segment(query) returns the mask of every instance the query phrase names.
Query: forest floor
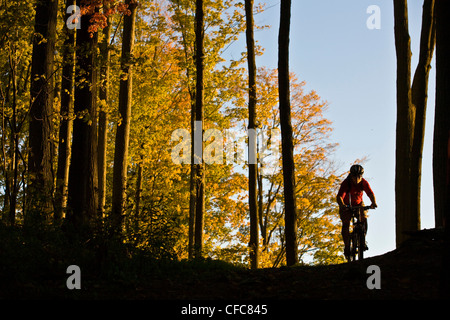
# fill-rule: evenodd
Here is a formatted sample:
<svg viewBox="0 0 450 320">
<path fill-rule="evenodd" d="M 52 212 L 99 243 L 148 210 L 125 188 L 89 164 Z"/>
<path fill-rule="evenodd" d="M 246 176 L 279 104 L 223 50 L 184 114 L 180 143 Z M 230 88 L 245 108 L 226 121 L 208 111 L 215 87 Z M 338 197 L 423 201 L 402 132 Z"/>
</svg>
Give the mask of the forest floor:
<svg viewBox="0 0 450 320">
<path fill-rule="evenodd" d="M 98 244 L 73 245 L 74 241 L 61 240 L 60 236 L 26 236 L 20 231 L 0 227 L 0 299 L 90 299 L 201 300 L 285 300 L 310 299 L 314 300 L 361 299 L 439 299 L 439 285 L 442 272 L 443 248 L 443 241 L 432 232 L 423 232 L 397 249 L 382 255 L 355 262 L 336 265 L 283 267 L 275 269 L 250 270 L 223 262 L 210 260 L 196 261 L 156 261 L 145 255 L 133 256 L 125 250 L 106 250 L 104 246 Z M 72 275 L 66 273 L 67 267 L 72 264 L 78 265 L 81 270 L 81 290 L 69 290 L 66 285 L 66 280 Z M 366 281 L 373 274 L 366 269 L 371 265 L 380 267 L 381 289 L 368 289 Z"/>
</svg>

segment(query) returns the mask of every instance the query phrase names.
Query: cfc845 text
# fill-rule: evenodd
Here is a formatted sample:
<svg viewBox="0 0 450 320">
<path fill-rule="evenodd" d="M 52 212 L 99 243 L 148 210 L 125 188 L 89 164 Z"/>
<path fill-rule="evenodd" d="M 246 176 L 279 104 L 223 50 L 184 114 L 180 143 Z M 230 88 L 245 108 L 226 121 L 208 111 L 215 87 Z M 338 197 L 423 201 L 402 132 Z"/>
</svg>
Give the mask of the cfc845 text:
<svg viewBox="0 0 450 320">
<path fill-rule="evenodd" d="M 206 307 L 202 306 L 194 306 L 190 304 L 181 308 L 181 315 L 206 315 L 212 318 L 216 314 L 221 313 L 221 314 L 225 313 L 229 315 L 266 315 L 268 312 L 267 305 L 252 305 L 244 304 L 240 305 L 238 304 L 234 304 L 226 305 L 225 308 L 218 308 L 211 306 Z"/>
</svg>

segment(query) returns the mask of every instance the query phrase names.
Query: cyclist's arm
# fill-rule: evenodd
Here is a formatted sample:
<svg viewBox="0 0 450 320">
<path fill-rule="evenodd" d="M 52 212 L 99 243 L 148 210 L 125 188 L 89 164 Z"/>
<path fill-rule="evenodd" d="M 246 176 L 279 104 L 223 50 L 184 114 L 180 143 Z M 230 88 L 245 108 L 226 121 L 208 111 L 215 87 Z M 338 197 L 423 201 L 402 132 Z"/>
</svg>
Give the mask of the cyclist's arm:
<svg viewBox="0 0 450 320">
<path fill-rule="evenodd" d="M 348 185 L 346 181 L 348 180 L 345 180 L 341 185 L 339 189 L 338 193 L 336 197 L 336 200 L 338 204 L 341 209 L 345 207 L 346 206 L 344 202 L 344 198 L 346 195 L 346 190 L 348 190 Z"/>
<path fill-rule="evenodd" d="M 377 207 L 376 198 L 375 200 L 375 195 L 373 193 L 369 193 L 371 194 L 368 194 L 369 199 L 371 200 L 371 204 L 372 208 L 376 208 Z"/>
<path fill-rule="evenodd" d="M 369 184 L 365 179 L 363 182 L 363 188 L 367 195 L 371 201 L 371 206 L 372 208 L 376 208 L 377 206 L 375 196 Z"/>
<path fill-rule="evenodd" d="M 336 200 L 340 208 L 344 208 L 346 205 L 344 203 L 343 198 L 339 193 L 336 198 Z"/>
</svg>

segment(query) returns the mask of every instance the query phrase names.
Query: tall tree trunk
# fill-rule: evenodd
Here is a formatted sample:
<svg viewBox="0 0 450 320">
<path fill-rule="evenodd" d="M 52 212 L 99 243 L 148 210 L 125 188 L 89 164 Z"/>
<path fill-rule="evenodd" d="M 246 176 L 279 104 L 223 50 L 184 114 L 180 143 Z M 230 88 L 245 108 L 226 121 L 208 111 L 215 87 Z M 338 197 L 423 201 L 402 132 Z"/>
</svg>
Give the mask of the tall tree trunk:
<svg viewBox="0 0 450 320">
<path fill-rule="evenodd" d="M 138 224 L 140 213 L 140 204 L 142 191 L 143 179 L 143 164 L 142 166 L 143 159 L 143 155 L 140 156 L 141 161 L 138 163 L 137 178 L 136 183 L 135 204 L 135 232 L 137 232 L 138 228 Z"/>
<path fill-rule="evenodd" d="M 447 133 L 447 147 L 446 180 L 446 184 L 444 193 L 445 197 L 445 203 L 443 220 L 444 234 L 444 247 L 445 249 L 443 255 L 443 266 L 441 270 L 440 292 L 441 298 L 450 299 L 450 274 L 447 272 L 450 268 L 450 201 L 450 127 Z M 447 47 L 445 56 L 449 57 L 448 56 L 450 53 L 450 49 L 447 43 L 446 45 Z M 445 28 L 447 28 L 447 36 L 449 35 L 450 27 L 447 21 Z M 449 15 L 450 11 L 450 8 L 447 7 L 446 9 L 441 11 Z M 447 91 L 450 90 L 450 82 L 447 76 Z M 443 19 L 447 19 L 448 15 Z"/>
<path fill-rule="evenodd" d="M 450 267 L 450 107 L 450 41 L 450 21 L 448 18 L 450 14 L 450 2 L 445 0 L 436 0 L 436 88 L 435 115 L 433 149 L 433 169 L 435 212 L 436 226 L 444 226 L 444 232 L 445 249 L 444 253 L 443 266 L 441 273 L 440 292 L 442 298 L 450 299 L 450 275 L 448 271 Z"/>
<path fill-rule="evenodd" d="M 90 232 L 96 218 L 98 193 L 97 150 L 97 126 L 96 111 L 97 89 L 97 68 L 96 61 L 97 33 L 90 34 L 88 29 L 92 15 L 81 15 L 81 28 L 77 30 L 76 43 L 76 66 L 74 112 L 76 117 L 73 122 L 72 158 L 69 170 L 69 177 L 67 223 L 80 231 L 84 230 Z M 77 5 L 81 7 L 81 1 L 77 1 Z"/>
<path fill-rule="evenodd" d="M 195 129 L 195 98 L 194 94 L 191 94 L 191 152 L 190 175 L 190 183 L 189 190 L 190 194 L 189 201 L 189 219 L 188 242 L 188 257 L 191 261 L 195 255 L 194 249 L 195 245 L 195 227 L 196 205 L 196 198 L 197 194 L 196 187 L 196 179 L 197 175 L 196 171 L 197 167 L 194 161 L 195 156 L 194 153 L 194 147 L 195 135 L 194 137 Z M 189 73 L 189 71 L 186 72 Z"/>
<path fill-rule="evenodd" d="M 10 193 L 11 195 L 10 188 L 10 177 L 8 164 L 6 152 L 6 137 L 7 133 L 6 128 L 6 122 L 5 107 L 7 99 L 3 94 L 4 93 L 0 91 L 2 95 L 2 115 L 0 140 L 1 142 L 2 169 L 4 177 L 4 198 L 2 212 L 2 220 L 9 224 L 9 213 Z M 14 225 L 15 219 L 12 220 Z M 14 219 L 15 217 L 15 210 L 14 212 Z"/>
<path fill-rule="evenodd" d="M 17 68 L 16 49 L 15 44 L 10 44 L 10 50 L 8 55 L 10 76 L 9 77 L 10 83 L 8 90 L 12 89 L 12 116 L 8 122 L 10 126 L 10 134 L 9 138 L 10 142 L 9 153 L 10 158 L 9 165 L 6 165 L 5 140 L 2 135 L 3 149 L 3 153 L 5 164 L 5 202 L 7 214 L 6 220 L 9 225 L 14 225 L 15 223 L 17 202 L 18 188 L 18 175 L 19 153 L 19 131 L 17 121 L 17 97 L 18 93 L 17 82 Z M 9 95 L 7 92 L 5 99 L 9 103 Z M 3 120 L 5 119 L 5 115 L 3 111 Z M 5 129 L 4 124 L 2 129 Z"/>
<path fill-rule="evenodd" d="M 60 120 L 57 170 L 55 200 L 55 212 L 54 217 L 55 223 L 59 223 L 63 216 L 63 212 L 67 205 L 67 194 L 69 175 L 69 170 L 72 132 L 73 118 L 73 96 L 75 53 L 75 29 L 70 29 L 64 26 L 63 31 L 64 38 L 62 79 L 61 82 L 61 97 Z M 64 12 L 66 12 L 66 8 L 75 4 L 75 0 L 66 0 L 65 5 Z M 69 18 L 71 14 L 65 13 L 65 22 Z"/>
<path fill-rule="evenodd" d="M 395 24 L 394 28 L 397 59 L 397 114 L 396 149 L 396 175 L 395 179 L 396 207 L 396 241 L 397 247 L 408 238 L 407 232 L 420 230 L 420 190 L 422 157 L 425 123 L 428 83 L 428 78 L 435 40 L 434 21 L 434 0 L 425 0 L 423 6 L 422 25 L 419 60 L 415 74 L 413 84 L 411 89 L 411 59 L 410 38 L 408 30 L 408 15 L 407 2 L 403 0 L 394 0 L 394 14 Z"/>
<path fill-rule="evenodd" d="M 287 265 L 290 266 L 298 262 L 297 234 L 297 217 L 295 195 L 295 184 L 293 146 L 293 132 L 291 123 L 289 69 L 289 38 L 291 10 L 291 0 L 281 0 L 280 17 L 278 63 L 279 102 L 282 145 L 282 159 L 284 186 L 285 216 L 286 257 Z"/>
<path fill-rule="evenodd" d="M 412 205 L 410 214 L 418 218 L 420 227 L 420 205 L 422 156 L 424 140 L 427 99 L 428 85 L 428 80 L 435 43 L 435 24 L 434 14 L 435 0 L 425 0 L 423 5 L 422 24 L 420 43 L 419 61 L 414 75 L 411 94 L 412 104 L 414 115 L 414 132 L 412 145 L 411 164 L 411 180 L 410 184 L 411 192 L 411 199 Z"/>
<path fill-rule="evenodd" d="M 248 110 L 249 114 L 248 131 L 249 142 L 248 145 L 248 156 L 249 176 L 248 180 L 249 190 L 250 231 L 250 240 L 249 244 L 250 250 L 250 263 L 252 269 L 257 269 L 258 265 L 259 253 L 258 255 L 259 247 L 258 213 L 257 206 L 257 163 L 256 140 L 256 127 L 255 123 L 256 111 L 256 69 L 255 54 L 253 30 L 254 26 L 253 11 L 253 0 L 245 0 L 246 28 L 247 57 L 248 65 L 248 74 L 249 78 L 248 82 L 249 86 L 249 105 Z"/>
<path fill-rule="evenodd" d="M 443 218 L 446 216 L 445 210 L 446 206 L 447 196 L 445 192 L 446 188 L 447 166 L 447 151 L 448 137 L 450 129 L 450 49 L 449 41 L 450 37 L 450 25 L 448 21 L 448 15 L 450 12 L 448 1 L 436 0 L 438 4 L 436 10 L 438 16 L 437 20 L 436 35 L 436 91 L 435 114 L 433 144 L 433 174 L 434 194 L 435 216 L 435 223 L 437 227 L 444 226 L 448 227 L 450 221 Z"/>
<path fill-rule="evenodd" d="M 126 3 L 131 14 L 124 17 L 123 37 L 121 63 L 121 76 L 119 94 L 119 112 L 121 116 L 121 121 L 117 128 L 115 147 L 113 179 L 112 210 L 112 216 L 113 230 L 117 233 L 121 233 L 126 197 L 127 169 L 127 162 L 129 142 L 129 136 L 131 116 L 132 94 L 132 56 L 134 44 L 135 22 L 137 3 L 132 0 L 127 0 Z"/>
<path fill-rule="evenodd" d="M 203 159 L 203 102 L 204 88 L 203 84 L 204 60 L 203 39 L 204 35 L 204 21 L 203 0 L 196 0 L 195 27 L 195 37 L 196 45 L 195 52 L 196 74 L 196 91 L 195 95 L 196 99 L 196 119 L 194 127 L 194 137 L 195 141 L 194 146 L 194 163 L 196 167 L 196 203 L 195 207 L 196 211 L 195 220 L 195 239 L 194 250 L 196 258 L 202 258 L 203 240 L 203 226 L 204 204 L 204 168 L 205 170 Z"/>
<path fill-rule="evenodd" d="M 35 222 L 48 219 L 52 209 L 53 174 L 52 169 L 52 140 L 51 135 L 52 131 L 53 93 L 53 76 L 54 56 L 56 37 L 56 25 L 58 4 L 57 0 L 45 1 L 38 0 L 36 4 L 35 31 L 33 42 L 33 50 L 31 74 L 31 99 L 29 133 L 29 156 L 28 163 L 29 181 L 28 190 L 30 207 L 25 222 L 31 224 Z"/>
<path fill-rule="evenodd" d="M 108 15 L 107 21 L 107 25 L 103 30 L 103 41 L 100 47 L 100 53 L 102 62 L 100 68 L 100 82 L 99 97 L 100 101 L 99 112 L 98 143 L 98 185 L 99 189 L 98 194 L 98 206 L 99 216 L 102 218 L 104 214 L 106 202 L 106 168 L 107 134 L 107 115 L 106 108 L 108 104 L 109 94 L 109 82 L 110 60 L 110 52 L 109 47 L 111 24 L 111 19 Z M 103 9 L 106 11 L 107 7 Z"/>
<path fill-rule="evenodd" d="M 263 192 L 263 180 L 262 173 L 257 164 L 256 171 L 257 171 L 257 175 L 258 197 L 258 214 L 259 226 L 261 231 L 262 245 L 263 252 L 266 248 L 268 244 L 267 229 L 267 219 L 264 219 Z M 259 149 L 257 146 L 257 154 L 259 154 Z M 258 156 L 258 160 L 259 162 L 259 158 Z"/>
<path fill-rule="evenodd" d="M 408 190 L 410 186 L 410 157 L 412 148 L 414 116 L 412 106 L 410 82 L 411 84 L 411 61 L 410 38 L 408 31 L 408 19 L 407 4 L 406 0 L 394 0 L 394 13 L 395 23 L 394 27 L 397 62 L 397 114 L 396 137 L 396 174 L 395 178 L 396 212 L 396 242 L 398 247 L 406 238 L 405 231 L 409 231 L 418 230 L 420 222 L 416 216 L 411 215 L 411 205 L 412 199 L 410 199 Z"/>
<path fill-rule="evenodd" d="M 193 68 L 191 68 L 191 63 L 192 55 L 189 49 L 189 45 L 187 39 L 186 31 L 192 29 L 188 19 L 181 19 L 177 21 L 180 25 L 182 39 L 186 70 L 187 89 L 189 93 L 191 105 L 191 150 L 190 173 L 189 198 L 188 245 L 188 259 L 190 260 L 194 259 L 195 233 L 196 197 L 197 196 L 196 187 L 196 165 L 194 162 L 194 128 L 196 116 L 196 109 L 195 86 L 191 80 L 193 76 Z M 176 1 L 177 9 L 181 11 L 182 9 L 180 1 Z"/>
</svg>

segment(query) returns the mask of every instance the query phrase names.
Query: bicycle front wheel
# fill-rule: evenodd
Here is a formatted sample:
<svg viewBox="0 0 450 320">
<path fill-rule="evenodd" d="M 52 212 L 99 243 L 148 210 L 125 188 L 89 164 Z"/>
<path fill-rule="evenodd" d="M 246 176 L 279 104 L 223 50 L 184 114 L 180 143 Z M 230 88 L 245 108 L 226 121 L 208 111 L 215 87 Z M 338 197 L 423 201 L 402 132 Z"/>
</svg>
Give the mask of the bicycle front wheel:
<svg viewBox="0 0 450 320">
<path fill-rule="evenodd" d="M 357 238 L 355 232 L 353 232 L 351 233 L 350 242 L 350 261 L 355 261 L 356 259 L 358 245 L 357 242 Z"/>
<path fill-rule="evenodd" d="M 361 229 L 360 232 L 358 234 L 358 260 L 363 260 L 364 258 L 365 239 L 365 236 L 363 231 Z"/>
</svg>

